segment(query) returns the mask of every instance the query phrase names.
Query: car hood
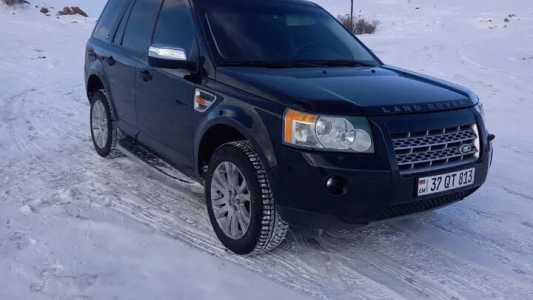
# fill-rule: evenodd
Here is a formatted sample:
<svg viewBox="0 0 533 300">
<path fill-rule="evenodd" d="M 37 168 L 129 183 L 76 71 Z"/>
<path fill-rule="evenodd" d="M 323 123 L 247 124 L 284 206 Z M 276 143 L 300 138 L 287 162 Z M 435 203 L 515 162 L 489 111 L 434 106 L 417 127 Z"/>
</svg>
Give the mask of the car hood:
<svg viewBox="0 0 533 300">
<path fill-rule="evenodd" d="M 274 101 L 281 102 L 290 107 L 316 113 L 333 114 L 398 114 L 450 110 L 473 106 L 477 103 L 477 99 L 470 91 L 453 84 L 425 76 L 389 66 L 378 66 L 380 67 L 307 68 L 281 69 L 265 68 L 231 67 L 217 68 L 217 80 L 234 87 Z"/>
</svg>

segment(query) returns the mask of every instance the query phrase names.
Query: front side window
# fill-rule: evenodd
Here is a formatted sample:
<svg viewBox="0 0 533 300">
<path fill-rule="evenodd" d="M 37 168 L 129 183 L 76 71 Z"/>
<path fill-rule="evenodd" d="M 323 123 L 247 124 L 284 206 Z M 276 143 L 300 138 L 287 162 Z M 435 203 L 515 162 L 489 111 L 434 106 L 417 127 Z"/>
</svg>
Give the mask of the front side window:
<svg viewBox="0 0 533 300">
<path fill-rule="evenodd" d="M 266 1 L 262 3 L 230 0 L 221 3 L 215 0 L 201 0 L 201 9 L 214 47 L 221 63 L 258 62 L 292 64 L 310 62 L 356 62 L 374 64 L 378 62 L 371 53 L 340 24 L 324 10 L 312 5 L 283 2 L 270 2 Z"/>
<path fill-rule="evenodd" d="M 163 5 L 155 32 L 153 42 L 155 44 L 184 49 L 187 54 L 190 58 L 195 34 L 193 20 L 190 8 L 186 0 L 165 0 Z"/>
<path fill-rule="evenodd" d="M 127 23 L 123 41 L 123 47 L 130 50 L 147 55 L 155 21 L 161 5 L 161 0 L 137 0 L 134 5 Z"/>
</svg>

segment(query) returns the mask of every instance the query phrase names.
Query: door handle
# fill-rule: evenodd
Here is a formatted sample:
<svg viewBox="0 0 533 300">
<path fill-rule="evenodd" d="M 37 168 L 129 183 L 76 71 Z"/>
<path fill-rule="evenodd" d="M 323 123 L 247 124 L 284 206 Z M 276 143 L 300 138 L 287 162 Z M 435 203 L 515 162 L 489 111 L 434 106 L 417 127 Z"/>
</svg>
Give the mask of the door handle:
<svg viewBox="0 0 533 300">
<path fill-rule="evenodd" d="M 153 78 L 151 73 L 147 70 L 143 70 L 142 72 L 141 70 L 141 73 L 143 81 L 147 82 L 152 80 Z"/>
<path fill-rule="evenodd" d="M 115 65 L 116 61 L 115 60 L 111 55 L 110 57 L 108 57 L 105 59 L 108 65 L 111 66 Z"/>
</svg>

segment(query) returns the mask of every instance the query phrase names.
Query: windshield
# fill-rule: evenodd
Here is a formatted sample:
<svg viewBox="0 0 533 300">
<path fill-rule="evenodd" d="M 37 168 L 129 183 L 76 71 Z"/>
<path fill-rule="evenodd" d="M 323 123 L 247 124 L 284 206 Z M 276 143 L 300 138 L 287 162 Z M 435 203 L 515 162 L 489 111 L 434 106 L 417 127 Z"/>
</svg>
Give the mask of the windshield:
<svg viewBox="0 0 533 300">
<path fill-rule="evenodd" d="M 221 64 L 234 65 L 242 64 L 248 65 L 293 66 L 338 65 L 375 65 L 379 63 L 368 50 L 333 18 L 321 8 L 308 4 L 301 4 L 284 2 L 232 1 L 201 0 L 201 9 L 214 47 Z"/>
</svg>

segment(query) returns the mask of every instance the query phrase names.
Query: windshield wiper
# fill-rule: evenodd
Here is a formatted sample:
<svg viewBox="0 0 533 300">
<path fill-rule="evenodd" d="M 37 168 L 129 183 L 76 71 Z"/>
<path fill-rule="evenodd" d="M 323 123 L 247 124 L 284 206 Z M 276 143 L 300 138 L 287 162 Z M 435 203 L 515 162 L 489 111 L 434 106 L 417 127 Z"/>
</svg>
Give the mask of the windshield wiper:
<svg viewBox="0 0 533 300">
<path fill-rule="evenodd" d="M 355 66 L 374 67 L 375 65 L 369 62 L 360 61 L 352 60 L 297 60 L 289 62 L 277 61 L 272 61 L 253 60 L 249 61 L 227 61 L 221 64 L 224 66 L 231 66 L 252 67 L 275 68 L 287 68 L 310 67 L 337 67 L 346 66 L 351 67 Z"/>
<path fill-rule="evenodd" d="M 258 60 L 256 61 L 227 61 L 221 64 L 224 66 L 236 66 L 253 67 L 257 67 L 276 68 L 288 68 L 289 66 L 290 65 L 284 62 L 276 62 L 262 61 Z"/>
<path fill-rule="evenodd" d="M 325 66 L 329 67 L 346 66 L 356 66 L 373 67 L 376 65 L 369 62 L 353 60 L 299 60 L 292 62 L 293 65 L 300 66 Z"/>
</svg>

